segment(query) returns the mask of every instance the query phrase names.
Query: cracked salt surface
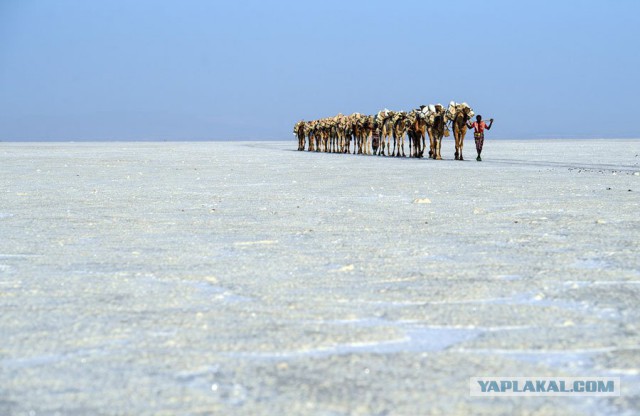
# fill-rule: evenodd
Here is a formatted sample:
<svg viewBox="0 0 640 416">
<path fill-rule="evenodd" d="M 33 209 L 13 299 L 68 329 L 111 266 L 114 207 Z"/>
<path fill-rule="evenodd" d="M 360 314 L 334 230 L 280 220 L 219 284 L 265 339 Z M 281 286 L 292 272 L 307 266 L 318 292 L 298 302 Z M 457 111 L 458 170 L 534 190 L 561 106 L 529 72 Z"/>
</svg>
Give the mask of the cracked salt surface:
<svg viewBox="0 0 640 416">
<path fill-rule="evenodd" d="M 320 154 L 291 150 L 295 143 L 1 143 L 0 226 L 0 386 L 0 414 L 423 414 L 430 410 L 440 414 L 583 413 L 637 414 L 640 392 L 639 238 L 640 186 L 634 140 L 590 141 L 487 141 L 483 163 L 454 161 L 451 141 L 443 142 L 444 161 Z M 621 375 L 625 394 L 615 399 L 499 401 L 483 402 L 468 397 L 469 376 Z"/>
<path fill-rule="evenodd" d="M 363 353 L 378 354 L 390 354 L 402 352 L 429 352 L 440 351 L 462 342 L 473 338 L 479 334 L 482 330 L 473 328 L 430 327 L 421 325 L 414 322 L 393 322 L 372 318 L 363 320 L 327 321 L 312 322 L 313 324 L 323 326 L 340 325 L 370 328 L 379 327 L 392 328 L 404 335 L 400 338 L 371 342 L 346 343 L 326 346 L 321 348 L 271 352 L 246 352 L 234 353 L 230 355 L 251 358 L 277 358 L 282 359 L 303 357 L 307 356 L 318 357 L 326 356 Z"/>
</svg>

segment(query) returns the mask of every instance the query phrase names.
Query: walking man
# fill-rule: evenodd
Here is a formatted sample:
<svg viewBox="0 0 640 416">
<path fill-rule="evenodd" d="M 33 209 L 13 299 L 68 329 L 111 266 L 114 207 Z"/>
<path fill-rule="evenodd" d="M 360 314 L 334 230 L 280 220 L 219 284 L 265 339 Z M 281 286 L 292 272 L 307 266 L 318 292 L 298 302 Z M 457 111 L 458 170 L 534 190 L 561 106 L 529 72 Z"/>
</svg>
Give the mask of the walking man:
<svg viewBox="0 0 640 416">
<path fill-rule="evenodd" d="M 380 129 L 376 126 L 375 126 L 372 133 L 372 141 L 373 155 L 377 155 L 376 154 L 380 155 L 380 153 L 378 153 L 378 149 L 380 145 Z"/>
<path fill-rule="evenodd" d="M 467 122 L 467 126 L 469 129 L 474 128 L 474 136 L 476 147 L 477 153 L 478 155 L 476 159 L 478 161 L 482 161 L 481 156 L 481 152 L 483 147 L 484 137 L 484 130 L 490 130 L 494 119 L 490 119 L 488 125 L 483 121 L 481 115 L 477 115 L 476 122 L 473 123 Z"/>
</svg>

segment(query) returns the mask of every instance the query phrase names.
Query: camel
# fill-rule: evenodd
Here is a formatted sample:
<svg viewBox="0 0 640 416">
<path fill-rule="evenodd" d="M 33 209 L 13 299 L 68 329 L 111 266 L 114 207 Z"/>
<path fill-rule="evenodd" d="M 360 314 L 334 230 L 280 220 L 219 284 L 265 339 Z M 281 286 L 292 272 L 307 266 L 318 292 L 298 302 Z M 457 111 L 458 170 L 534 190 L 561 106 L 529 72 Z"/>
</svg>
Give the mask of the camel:
<svg viewBox="0 0 640 416">
<path fill-rule="evenodd" d="M 343 153 L 349 153 L 350 151 L 350 147 L 352 139 L 352 130 L 351 123 L 348 117 L 344 117 L 342 122 L 343 136 Z"/>
<path fill-rule="evenodd" d="M 338 151 L 338 136 L 337 119 L 336 121 L 335 119 L 331 121 L 329 129 L 330 143 L 330 152 L 333 153 L 337 153 Z"/>
<path fill-rule="evenodd" d="M 409 126 L 407 130 L 407 134 L 409 138 L 410 150 L 410 156 L 419 158 L 423 156 L 425 145 L 425 135 L 427 128 L 426 118 L 421 110 L 413 110 L 408 114 Z M 411 146 L 413 143 L 413 151 L 411 151 Z"/>
<path fill-rule="evenodd" d="M 323 132 L 324 128 L 324 123 L 321 119 L 316 125 L 315 132 L 314 130 L 315 146 L 315 151 L 318 152 L 323 152 L 324 136 Z"/>
<path fill-rule="evenodd" d="M 408 127 L 409 123 L 406 112 L 400 111 L 395 115 L 393 127 L 394 147 L 393 151 L 392 156 L 401 157 L 399 156 L 406 157 L 404 150 L 404 136 Z M 397 146 L 397 154 L 396 151 L 396 144 Z"/>
<path fill-rule="evenodd" d="M 385 109 L 385 110 L 379 111 L 374 117 L 374 131 L 378 133 L 378 137 L 379 139 L 377 144 L 372 142 L 372 146 L 374 147 L 373 155 L 381 155 L 384 151 L 383 141 L 382 134 L 382 130 L 387 111 L 389 110 Z"/>
<path fill-rule="evenodd" d="M 374 116 L 364 116 L 362 123 L 363 128 L 362 129 L 362 134 L 363 154 L 368 155 L 372 155 L 371 148 L 371 141 L 373 133 L 373 129 L 375 128 Z"/>
<path fill-rule="evenodd" d="M 452 120 L 452 127 L 455 143 L 455 160 L 464 160 L 462 153 L 464 140 L 467 130 L 467 122 L 474 116 L 473 110 L 465 103 L 457 104 L 452 101 L 449 106 L 448 113 L 448 118 Z"/>
<path fill-rule="evenodd" d="M 307 123 L 307 124 L 306 132 L 309 145 L 308 143 L 308 151 L 310 152 L 314 151 L 315 131 L 317 123 L 316 119 Z"/>
<path fill-rule="evenodd" d="M 391 156 L 391 144 L 390 142 L 393 135 L 394 120 L 396 113 L 392 111 L 387 111 L 385 116 L 382 120 L 381 131 L 381 144 L 380 151 L 382 155 L 385 155 L 385 144 L 386 146 L 386 155 Z"/>
<path fill-rule="evenodd" d="M 305 130 L 306 124 L 303 119 L 295 124 L 293 132 L 297 137 L 298 139 L 298 151 L 304 151 L 305 147 Z"/>
<path fill-rule="evenodd" d="M 322 146 L 322 151 L 326 153 L 329 152 L 329 143 L 330 131 L 330 127 L 329 123 L 327 119 L 324 119 L 322 123 L 321 130 L 322 143 L 323 147 Z"/>
<path fill-rule="evenodd" d="M 442 137 L 445 135 L 447 118 L 447 113 L 442 105 L 438 104 L 432 107 L 432 111 L 429 112 L 428 121 L 428 127 L 427 131 L 430 141 L 430 148 L 429 157 L 441 161 L 441 145 Z"/>
<path fill-rule="evenodd" d="M 346 142 L 345 144 L 346 134 L 346 118 L 342 114 L 338 114 L 335 119 L 334 125 L 337 142 L 337 147 L 336 152 L 341 153 L 345 153 L 345 148 Z"/>
<path fill-rule="evenodd" d="M 352 125 L 350 117 L 343 117 L 342 124 L 343 146 L 342 153 L 350 153 L 350 149 L 352 138 Z"/>
<path fill-rule="evenodd" d="M 372 133 L 372 139 L 371 144 L 373 152 L 373 155 L 379 155 L 379 148 L 381 147 L 380 134 L 380 129 L 377 122 L 375 121 L 374 120 L 374 125 Z"/>
<path fill-rule="evenodd" d="M 351 115 L 352 121 L 352 128 L 354 140 L 354 150 L 353 154 L 362 154 L 362 140 L 364 127 L 362 117 L 360 113 L 355 113 Z"/>
<path fill-rule="evenodd" d="M 407 126 L 405 131 L 408 137 L 409 147 L 409 157 L 416 157 L 416 151 L 419 147 L 415 146 L 415 140 L 414 135 L 411 129 L 417 118 L 415 113 L 412 109 L 407 115 L 406 118 L 406 122 Z"/>
</svg>

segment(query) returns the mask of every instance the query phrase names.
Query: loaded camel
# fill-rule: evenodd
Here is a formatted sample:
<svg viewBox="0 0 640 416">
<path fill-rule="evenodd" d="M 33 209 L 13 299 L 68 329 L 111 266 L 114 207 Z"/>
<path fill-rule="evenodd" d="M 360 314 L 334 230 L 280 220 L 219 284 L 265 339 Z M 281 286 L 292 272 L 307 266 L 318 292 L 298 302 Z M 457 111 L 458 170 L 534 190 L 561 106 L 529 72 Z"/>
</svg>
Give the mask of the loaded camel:
<svg viewBox="0 0 640 416">
<path fill-rule="evenodd" d="M 455 160 L 464 160 L 462 153 L 463 149 L 464 140 L 467 130 L 467 122 L 474 116 L 473 110 L 465 103 L 457 104 L 451 101 L 448 111 L 449 117 L 452 121 L 452 127 L 455 143 Z"/>
</svg>

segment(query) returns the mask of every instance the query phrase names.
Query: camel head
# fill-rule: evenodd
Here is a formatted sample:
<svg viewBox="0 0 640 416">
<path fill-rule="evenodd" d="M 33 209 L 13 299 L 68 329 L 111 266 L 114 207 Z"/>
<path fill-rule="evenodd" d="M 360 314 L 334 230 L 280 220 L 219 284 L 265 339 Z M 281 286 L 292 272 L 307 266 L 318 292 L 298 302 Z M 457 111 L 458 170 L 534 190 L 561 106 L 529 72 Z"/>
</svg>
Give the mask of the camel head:
<svg viewBox="0 0 640 416">
<path fill-rule="evenodd" d="M 374 116 L 370 115 L 365 117 L 365 126 L 369 128 L 373 128 L 375 123 Z"/>
<path fill-rule="evenodd" d="M 472 109 L 467 104 L 467 106 L 463 108 L 462 113 L 464 117 L 465 122 L 466 122 L 471 119 L 474 115 L 474 113 Z"/>
</svg>

